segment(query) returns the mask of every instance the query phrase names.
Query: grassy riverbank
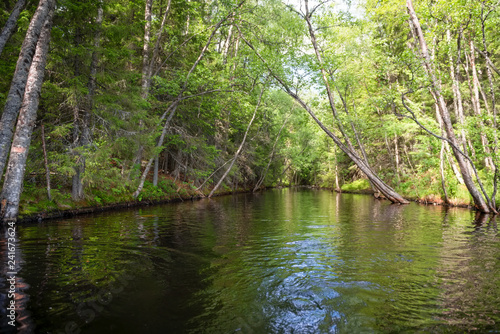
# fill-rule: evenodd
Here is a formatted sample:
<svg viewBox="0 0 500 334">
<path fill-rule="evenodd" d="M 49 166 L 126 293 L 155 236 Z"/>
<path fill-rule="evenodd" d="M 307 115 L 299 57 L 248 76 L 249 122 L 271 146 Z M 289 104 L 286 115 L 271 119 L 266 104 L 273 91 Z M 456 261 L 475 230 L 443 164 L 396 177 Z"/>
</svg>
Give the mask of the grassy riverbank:
<svg viewBox="0 0 500 334">
<path fill-rule="evenodd" d="M 455 187 L 452 191 L 448 190 L 448 204 L 442 190 L 436 187 L 439 186 L 432 180 L 427 180 L 427 187 L 423 187 L 422 181 L 420 182 L 407 182 L 395 187 L 395 190 L 408 200 L 424 204 L 443 205 L 473 208 L 473 201 L 469 194 L 465 185 L 455 185 Z M 352 193 L 365 194 L 369 193 L 373 194 L 373 191 L 367 179 L 358 179 L 358 180 L 345 184 L 341 187 L 341 191 L 347 193 Z"/>
<path fill-rule="evenodd" d="M 191 182 L 183 182 L 162 174 L 156 188 L 151 181 L 146 181 L 144 188 L 138 198 L 134 199 L 132 194 L 135 189 L 132 184 L 112 184 L 95 186 L 87 188 L 85 198 L 80 201 L 72 201 L 70 189 L 51 189 L 52 200 L 48 200 L 46 189 L 27 185 L 21 199 L 19 221 L 46 219 L 130 207 L 189 200 L 207 197 L 211 190 L 210 186 L 199 191 Z M 473 203 L 465 186 L 460 184 L 453 192 L 448 193 L 448 202 L 447 204 L 442 193 L 433 180 L 425 187 L 419 182 L 407 183 L 402 183 L 394 189 L 399 192 L 407 199 L 421 204 L 445 205 L 472 208 Z M 367 179 L 359 179 L 341 186 L 341 192 L 359 194 L 374 194 Z M 235 190 L 223 185 L 213 196 L 216 196 L 238 192 L 249 192 L 252 188 L 239 187 Z M 331 189 L 333 188 L 323 185 L 319 188 Z"/>
<path fill-rule="evenodd" d="M 51 189 L 52 200 L 48 199 L 47 190 L 43 188 L 27 187 L 21 197 L 20 213 L 18 219 L 22 221 L 29 221 L 54 218 L 130 207 L 189 200 L 206 197 L 210 192 L 210 187 L 200 191 L 190 182 L 183 182 L 167 176 L 161 176 L 157 188 L 150 181 L 146 181 L 143 190 L 135 200 L 132 195 L 135 189 L 133 186 L 124 184 L 109 185 L 108 187 L 97 187 L 89 188 L 84 199 L 80 201 L 72 201 L 70 189 Z M 242 187 L 232 189 L 222 186 L 213 196 L 218 196 L 232 193 L 250 191 Z"/>
</svg>

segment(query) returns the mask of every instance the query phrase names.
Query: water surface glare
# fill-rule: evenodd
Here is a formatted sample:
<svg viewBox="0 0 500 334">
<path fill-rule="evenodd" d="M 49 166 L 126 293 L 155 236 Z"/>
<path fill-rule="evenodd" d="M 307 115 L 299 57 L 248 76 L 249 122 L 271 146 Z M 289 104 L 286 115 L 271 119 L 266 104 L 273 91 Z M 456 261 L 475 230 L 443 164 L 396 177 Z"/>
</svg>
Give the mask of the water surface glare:
<svg viewBox="0 0 500 334">
<path fill-rule="evenodd" d="M 382 333 L 453 333 L 470 331 L 500 333 L 500 247 L 497 223 L 492 216 L 477 216 L 469 210 L 415 205 L 398 206 L 363 195 L 337 194 L 322 190 L 294 189 L 277 189 L 254 195 L 246 194 L 159 206 L 18 226 L 17 329 L 29 333 Z M 6 322 L 6 243 L 3 234 L 0 242 L 2 278 L 0 282 L 0 332 L 14 332 Z"/>
</svg>

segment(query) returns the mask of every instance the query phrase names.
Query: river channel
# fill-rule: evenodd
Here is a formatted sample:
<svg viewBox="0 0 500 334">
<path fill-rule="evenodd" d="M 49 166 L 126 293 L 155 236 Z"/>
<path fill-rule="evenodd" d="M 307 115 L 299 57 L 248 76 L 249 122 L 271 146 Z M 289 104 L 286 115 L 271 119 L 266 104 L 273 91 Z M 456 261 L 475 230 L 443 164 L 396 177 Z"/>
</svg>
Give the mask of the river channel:
<svg viewBox="0 0 500 334">
<path fill-rule="evenodd" d="M 272 189 L 259 194 L 244 194 L 112 212 L 17 226 L 17 320 L 15 328 L 7 324 L 5 312 L 7 297 L 5 237 L 0 240 L 2 277 L 0 283 L 0 332 L 47 333 L 264 333 L 457 333 L 470 331 L 500 333 L 500 241 L 496 219 L 490 216 L 476 216 L 471 210 L 412 204 L 399 206 L 364 195 L 336 194 L 326 190 L 298 189 Z"/>
</svg>

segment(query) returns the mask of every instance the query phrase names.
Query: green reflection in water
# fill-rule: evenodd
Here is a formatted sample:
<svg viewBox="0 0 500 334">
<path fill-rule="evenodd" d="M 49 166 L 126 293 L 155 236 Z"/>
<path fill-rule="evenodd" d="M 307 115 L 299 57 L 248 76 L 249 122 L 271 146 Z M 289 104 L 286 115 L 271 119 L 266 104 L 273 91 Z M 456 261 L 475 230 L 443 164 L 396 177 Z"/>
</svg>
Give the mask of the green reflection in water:
<svg viewBox="0 0 500 334">
<path fill-rule="evenodd" d="M 362 195 L 333 194 L 327 191 L 282 189 L 255 195 L 248 194 L 99 215 L 24 227 L 20 229 L 23 268 L 20 274 L 29 285 L 29 311 L 38 331 L 63 331 L 66 325 L 81 329 L 83 333 L 348 333 L 451 332 L 500 330 L 499 239 L 495 220 L 488 217 L 475 218 L 470 211 L 417 205 L 397 206 Z"/>
</svg>

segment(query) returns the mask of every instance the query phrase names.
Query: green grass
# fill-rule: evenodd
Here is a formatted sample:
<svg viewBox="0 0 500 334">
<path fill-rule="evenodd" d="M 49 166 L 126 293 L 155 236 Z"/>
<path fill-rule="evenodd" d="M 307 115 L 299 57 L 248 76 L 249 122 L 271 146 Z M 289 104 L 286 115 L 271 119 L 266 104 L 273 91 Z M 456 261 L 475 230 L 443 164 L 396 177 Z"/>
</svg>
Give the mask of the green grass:
<svg viewBox="0 0 500 334">
<path fill-rule="evenodd" d="M 358 180 L 342 185 L 341 189 L 342 191 L 351 192 L 355 192 L 371 190 L 371 187 L 369 182 L 365 179 L 358 179 Z"/>
</svg>

